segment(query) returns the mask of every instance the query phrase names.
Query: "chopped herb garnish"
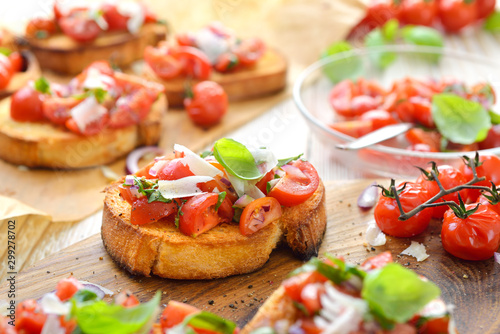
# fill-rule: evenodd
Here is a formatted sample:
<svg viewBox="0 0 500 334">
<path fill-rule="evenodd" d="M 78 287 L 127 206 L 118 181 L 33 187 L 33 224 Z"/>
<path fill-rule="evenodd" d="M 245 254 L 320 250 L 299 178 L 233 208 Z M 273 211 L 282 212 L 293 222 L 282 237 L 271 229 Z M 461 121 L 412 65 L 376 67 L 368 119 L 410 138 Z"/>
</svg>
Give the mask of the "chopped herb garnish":
<svg viewBox="0 0 500 334">
<path fill-rule="evenodd" d="M 35 90 L 43 94 L 51 94 L 50 85 L 50 83 L 43 77 L 41 77 L 35 81 L 34 84 Z"/>
</svg>

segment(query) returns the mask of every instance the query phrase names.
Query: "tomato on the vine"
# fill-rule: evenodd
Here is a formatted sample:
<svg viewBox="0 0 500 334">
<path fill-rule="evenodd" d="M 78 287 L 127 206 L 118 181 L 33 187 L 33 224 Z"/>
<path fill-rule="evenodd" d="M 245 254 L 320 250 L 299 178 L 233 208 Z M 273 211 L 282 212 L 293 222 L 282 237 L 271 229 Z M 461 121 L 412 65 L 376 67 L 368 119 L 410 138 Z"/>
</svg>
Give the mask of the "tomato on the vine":
<svg viewBox="0 0 500 334">
<path fill-rule="evenodd" d="M 481 19 L 486 18 L 495 11 L 496 1 L 497 0 L 475 0 L 477 4 L 477 19 Z"/>
<path fill-rule="evenodd" d="M 310 163 L 299 159 L 281 167 L 285 172 L 285 174 L 269 192 L 268 196 L 276 198 L 281 205 L 288 207 L 298 205 L 306 201 L 318 188 L 320 181 L 317 171 Z"/>
<path fill-rule="evenodd" d="M 500 158 L 494 155 L 480 155 L 479 158 L 480 166 L 476 167 L 477 177 L 485 177 L 486 180 L 475 183 L 474 185 L 490 187 L 492 181 L 496 185 L 500 184 Z M 460 170 L 468 181 L 472 180 L 473 176 L 472 169 L 464 164 L 460 166 Z M 468 189 L 468 202 L 475 202 L 480 195 L 480 191 L 476 189 Z"/>
<path fill-rule="evenodd" d="M 189 117 L 194 123 L 203 127 L 209 127 L 219 123 L 223 116 L 226 114 L 228 106 L 228 98 L 223 88 L 217 83 L 210 81 L 203 81 L 195 85 L 192 90 L 192 97 L 188 97 L 184 99 L 184 105 Z"/>
<path fill-rule="evenodd" d="M 437 167 L 439 181 L 445 189 L 450 189 L 465 184 L 467 181 L 464 175 L 457 169 L 448 165 L 441 165 Z M 437 182 L 433 180 L 430 174 L 433 168 L 430 168 L 425 171 L 429 173 L 430 179 L 424 175 L 419 176 L 419 178 L 415 181 L 425 186 L 428 192 L 429 199 L 436 195 L 440 190 Z M 460 191 L 452 193 L 444 196 L 434 203 L 438 203 L 441 201 L 452 201 L 459 204 L 459 199 L 458 195 L 460 195 L 463 200 L 467 197 L 468 189 L 464 189 Z M 446 205 L 433 207 L 433 217 L 441 219 L 446 211 L 450 208 Z"/>
<path fill-rule="evenodd" d="M 240 231 L 243 235 L 248 236 L 254 233 L 275 221 L 281 218 L 282 212 L 280 203 L 274 197 L 263 197 L 253 201 L 245 207 L 241 215 L 239 225 Z"/>
<path fill-rule="evenodd" d="M 441 235 L 442 243 L 445 250 L 455 256 L 465 260 L 484 260 L 492 257 L 500 246 L 500 216 L 485 205 L 475 204 L 464 205 L 466 210 L 470 210 L 478 206 L 476 211 L 470 214 L 465 218 L 458 217 L 452 209 L 445 212 Z"/>
<path fill-rule="evenodd" d="M 495 202 L 497 201 L 491 202 L 490 201 L 487 197 L 486 198 L 484 192 L 483 195 L 482 193 L 476 201 L 484 206 L 488 207 L 495 212 L 500 216 L 500 202 L 496 203 Z"/>
<path fill-rule="evenodd" d="M 406 0 L 402 2 L 401 7 L 400 18 L 402 22 L 406 24 L 419 25 L 431 26 L 436 18 L 438 9 L 436 0 Z"/>
<path fill-rule="evenodd" d="M 405 221 L 399 221 L 400 212 L 395 198 L 386 196 L 382 196 L 375 207 L 374 212 L 374 217 L 377 224 L 384 233 L 397 237 L 411 237 L 422 233 L 428 226 L 432 217 L 433 210 L 428 208 L 421 211 Z M 430 197 L 426 188 L 423 184 L 407 182 L 404 184 L 400 184 L 397 188 L 402 208 L 406 213 L 427 201 Z"/>
<path fill-rule="evenodd" d="M 477 15 L 477 3 L 473 0 L 469 1 L 459 0 L 440 0 L 438 3 L 438 14 L 440 18 L 442 24 L 445 29 L 450 32 L 457 32 L 468 25 L 476 21 Z"/>
</svg>

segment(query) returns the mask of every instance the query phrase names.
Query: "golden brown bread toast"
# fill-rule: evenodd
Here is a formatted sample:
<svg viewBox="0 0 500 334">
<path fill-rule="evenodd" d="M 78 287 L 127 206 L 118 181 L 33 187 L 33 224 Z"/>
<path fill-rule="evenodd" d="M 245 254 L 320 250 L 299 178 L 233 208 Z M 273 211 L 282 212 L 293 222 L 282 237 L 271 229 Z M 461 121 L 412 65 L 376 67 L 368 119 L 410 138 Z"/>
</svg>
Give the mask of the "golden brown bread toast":
<svg viewBox="0 0 500 334">
<path fill-rule="evenodd" d="M 69 75 L 74 75 L 80 73 L 83 69 L 94 61 L 103 60 L 108 60 L 119 67 L 130 65 L 132 62 L 142 58 L 144 49 L 148 45 L 155 45 L 160 41 L 166 39 L 167 28 L 164 24 L 154 23 L 149 23 L 144 25 L 137 34 L 132 34 L 128 32 L 106 32 L 101 35 L 91 43 L 78 43 L 62 33 L 51 36 L 45 39 L 36 39 L 32 38 L 23 40 L 31 51 L 35 54 L 42 68 Z"/>
<path fill-rule="evenodd" d="M 306 233 L 300 234 L 300 240 L 291 240 L 293 235 L 288 235 L 286 240 L 295 252 L 303 257 L 313 249 L 318 249 L 321 241 L 315 237 L 323 234 L 326 226 L 326 216 L 324 200 L 325 194 L 324 186 L 321 182 L 314 195 L 304 203 L 295 207 L 283 208 L 283 219 L 272 223 L 248 237 L 241 234 L 237 224 L 222 224 L 194 238 L 183 234 L 176 229 L 173 222 L 163 220 L 153 223 L 139 226 L 130 224 L 130 216 L 131 206 L 120 197 L 118 187 L 121 183 L 117 182 L 106 189 L 101 233 L 104 246 L 110 255 L 118 264 L 132 273 L 148 276 L 152 274 L 166 278 L 179 279 L 211 279 L 252 272 L 263 266 L 267 261 L 271 252 L 281 240 L 285 231 L 296 225 L 303 229 L 310 225 L 309 229 L 318 231 L 310 234 Z M 299 217 L 307 217 L 308 221 L 296 222 L 292 220 Z M 298 214 L 297 210 L 308 210 L 310 214 Z M 303 247 L 296 247 L 304 243 Z"/>
<path fill-rule="evenodd" d="M 81 136 L 49 123 L 17 122 L 10 118 L 10 98 L 0 101 L 0 158 L 10 163 L 33 167 L 64 168 L 81 168 L 105 164 L 109 163 L 128 153 L 138 146 L 156 144 L 160 138 L 162 117 L 166 110 L 165 97 L 162 93 L 154 104 L 146 119 L 139 124 L 117 129 L 106 129 L 97 135 L 89 136 Z"/>
<path fill-rule="evenodd" d="M 222 74 L 213 70 L 209 80 L 219 83 L 224 89 L 227 94 L 230 101 L 238 101 L 261 97 L 275 93 L 284 89 L 286 85 L 287 63 L 283 55 L 269 48 L 255 66 L 246 68 L 240 68 L 232 72 Z M 169 105 L 173 107 L 182 107 L 183 105 L 186 77 L 175 78 L 171 80 L 163 80 L 156 75 L 149 65 L 144 63 L 143 76 L 150 80 L 153 80 L 164 85 Z M 192 80 L 193 85 L 200 81 Z"/>
<path fill-rule="evenodd" d="M 41 76 L 41 72 L 40 67 L 36 58 L 31 52 L 27 51 L 23 51 L 22 53 L 25 58 L 27 62 L 27 67 L 25 71 L 14 74 L 14 75 L 6 88 L 0 91 L 0 100 L 11 95 L 18 90 L 23 87 L 31 80 L 35 80 Z"/>
</svg>

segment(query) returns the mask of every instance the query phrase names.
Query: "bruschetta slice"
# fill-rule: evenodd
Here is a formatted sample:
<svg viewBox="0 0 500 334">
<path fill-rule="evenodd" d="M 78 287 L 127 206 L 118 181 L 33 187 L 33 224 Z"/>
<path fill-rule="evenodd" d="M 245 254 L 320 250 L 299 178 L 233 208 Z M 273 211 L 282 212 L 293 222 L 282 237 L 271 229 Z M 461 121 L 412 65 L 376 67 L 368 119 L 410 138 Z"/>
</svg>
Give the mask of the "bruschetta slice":
<svg viewBox="0 0 500 334">
<path fill-rule="evenodd" d="M 259 333 L 329 333 L 333 334 L 406 333 L 421 333 L 425 334 L 444 333 L 457 334 L 449 307 L 439 298 L 440 290 L 436 285 L 399 264 L 393 263 L 390 252 L 385 252 L 369 259 L 359 267 L 348 264 L 341 258 L 336 258 L 328 255 L 325 261 L 314 258 L 308 263 L 294 271 L 267 300 L 258 311 L 252 320 L 241 330 L 240 334 Z"/>
<path fill-rule="evenodd" d="M 164 85 L 170 106 L 178 107 L 183 105 L 187 85 L 204 80 L 215 81 L 223 87 L 230 101 L 246 100 L 276 93 L 284 89 L 286 85 L 287 62 L 283 55 L 274 49 L 266 48 L 265 44 L 258 38 L 240 39 L 230 30 L 218 23 L 213 23 L 195 33 L 182 34 L 176 35 L 176 41 L 169 44 L 163 42 L 156 47 L 147 47 L 144 52 L 145 65 L 143 71 L 143 75 Z"/>
<path fill-rule="evenodd" d="M 155 45 L 166 38 L 167 26 L 141 3 L 128 0 L 127 1 L 105 2 L 98 4 L 87 4 L 75 7 L 63 6 L 64 2 L 56 2 L 54 6 L 54 17 L 50 19 L 35 18 L 27 24 L 25 37 L 21 40 L 35 55 L 39 61 L 42 68 L 68 75 L 74 75 L 79 73 L 92 62 L 100 60 L 107 60 L 119 67 L 124 67 L 141 58 L 145 47 L 149 45 Z"/>
<path fill-rule="evenodd" d="M 155 144 L 159 140 L 161 129 L 161 119 L 166 111 L 166 105 L 163 87 L 136 77 L 113 71 L 107 62 L 97 62 L 92 64 L 67 85 L 51 83 L 42 78 L 30 83 L 16 92 L 13 96 L 0 102 L 0 158 L 11 163 L 32 167 L 65 168 L 81 168 L 109 163 L 128 153 L 138 146 Z"/>
<path fill-rule="evenodd" d="M 104 246 L 112 258 L 131 273 L 148 276 L 152 274 L 171 279 L 211 279 L 252 272 L 263 266 L 269 258 L 270 253 L 283 238 L 299 258 L 306 259 L 317 254 L 326 226 L 325 189 L 314 167 L 308 162 L 297 157 L 277 161 L 272 151 L 265 149 L 250 150 L 234 140 L 223 138 L 215 143 L 213 153 L 203 158 L 180 145 L 174 146 L 176 156 L 159 158 L 136 173 L 109 186 L 106 190 L 101 234 Z"/>
</svg>

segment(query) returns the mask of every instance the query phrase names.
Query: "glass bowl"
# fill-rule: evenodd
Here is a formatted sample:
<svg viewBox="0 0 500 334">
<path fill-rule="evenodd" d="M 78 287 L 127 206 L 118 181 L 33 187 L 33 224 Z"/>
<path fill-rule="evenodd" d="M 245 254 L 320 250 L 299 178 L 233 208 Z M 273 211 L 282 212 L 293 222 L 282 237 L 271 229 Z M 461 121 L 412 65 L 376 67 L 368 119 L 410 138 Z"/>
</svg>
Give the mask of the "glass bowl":
<svg viewBox="0 0 500 334">
<path fill-rule="evenodd" d="M 328 99 L 329 93 L 334 85 L 323 71 L 327 68 L 340 76 L 355 79 L 361 77 L 377 82 L 385 88 L 390 88 L 395 80 L 407 77 L 419 79 L 432 79 L 455 78 L 469 85 L 481 82 L 489 82 L 496 91 L 500 91 L 500 63 L 496 62 L 484 57 L 456 51 L 438 48 L 408 45 L 395 45 L 373 48 L 356 49 L 324 58 L 307 67 L 299 76 L 293 88 L 293 100 L 309 125 L 314 136 L 318 137 L 322 143 L 335 159 L 348 167 L 367 174 L 398 178 L 413 177 L 421 173 L 413 166 L 427 167 L 429 160 L 457 167 L 462 164 L 462 155 L 473 156 L 476 152 L 417 152 L 404 149 L 410 144 L 406 141 L 404 134 L 368 148 L 352 151 L 336 149 L 335 145 L 350 142 L 353 138 L 330 128 L 328 125 L 342 118 L 333 111 Z M 391 52 L 397 59 L 385 69 L 380 69 L 372 59 L 386 54 Z M 500 154 L 500 147 L 479 151 L 480 154 Z"/>
</svg>

